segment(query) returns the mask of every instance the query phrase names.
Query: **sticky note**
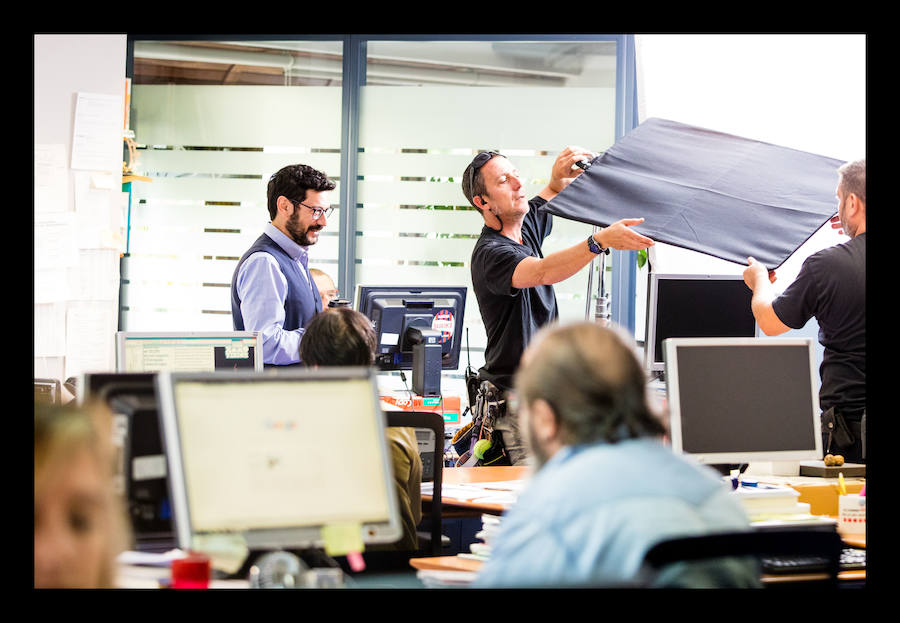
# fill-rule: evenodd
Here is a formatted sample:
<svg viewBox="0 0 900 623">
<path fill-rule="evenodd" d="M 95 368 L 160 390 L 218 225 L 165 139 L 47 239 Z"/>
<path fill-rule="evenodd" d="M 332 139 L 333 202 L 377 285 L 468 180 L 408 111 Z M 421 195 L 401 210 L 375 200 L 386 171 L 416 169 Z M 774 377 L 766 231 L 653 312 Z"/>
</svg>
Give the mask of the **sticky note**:
<svg viewBox="0 0 900 623">
<path fill-rule="evenodd" d="M 325 526 L 321 529 L 321 533 L 324 543 L 325 550 L 328 555 L 333 556 L 345 555 L 349 553 L 359 553 L 363 551 L 364 545 L 362 538 L 362 532 L 360 523 L 342 523 L 340 524 L 330 524 Z"/>
<path fill-rule="evenodd" d="M 230 573 L 236 573 L 247 558 L 249 550 L 246 540 L 239 534 L 211 534 L 209 535 L 194 535 L 192 541 L 192 549 L 206 554 L 210 557 L 212 567 Z"/>
</svg>

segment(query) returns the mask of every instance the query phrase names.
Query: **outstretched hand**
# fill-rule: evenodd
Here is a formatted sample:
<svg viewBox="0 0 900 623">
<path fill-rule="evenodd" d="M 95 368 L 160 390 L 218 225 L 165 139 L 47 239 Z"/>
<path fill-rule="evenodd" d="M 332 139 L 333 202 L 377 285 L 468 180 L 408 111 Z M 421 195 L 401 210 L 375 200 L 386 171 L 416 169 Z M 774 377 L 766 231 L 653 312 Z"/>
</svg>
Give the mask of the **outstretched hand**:
<svg viewBox="0 0 900 623">
<path fill-rule="evenodd" d="M 598 241 L 602 246 L 619 250 L 639 250 L 652 246 L 656 243 L 651 239 L 630 228 L 643 222 L 645 218 L 626 218 L 618 221 L 609 226 L 602 229 L 598 234 Z"/>
</svg>

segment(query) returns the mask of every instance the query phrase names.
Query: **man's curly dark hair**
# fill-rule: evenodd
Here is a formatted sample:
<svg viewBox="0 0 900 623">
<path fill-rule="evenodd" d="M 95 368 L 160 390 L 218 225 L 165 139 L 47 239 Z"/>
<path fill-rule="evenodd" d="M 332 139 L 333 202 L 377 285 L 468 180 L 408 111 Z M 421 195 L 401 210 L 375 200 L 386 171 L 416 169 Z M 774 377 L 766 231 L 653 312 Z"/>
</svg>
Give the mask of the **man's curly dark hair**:
<svg viewBox="0 0 900 623">
<path fill-rule="evenodd" d="M 287 165 L 270 177 L 267 187 L 267 202 L 270 218 L 274 220 L 277 213 L 277 200 L 279 196 L 284 196 L 295 201 L 305 201 L 306 191 L 311 190 L 317 192 L 333 190 L 336 185 L 326 174 L 310 166 L 302 164 Z"/>
</svg>

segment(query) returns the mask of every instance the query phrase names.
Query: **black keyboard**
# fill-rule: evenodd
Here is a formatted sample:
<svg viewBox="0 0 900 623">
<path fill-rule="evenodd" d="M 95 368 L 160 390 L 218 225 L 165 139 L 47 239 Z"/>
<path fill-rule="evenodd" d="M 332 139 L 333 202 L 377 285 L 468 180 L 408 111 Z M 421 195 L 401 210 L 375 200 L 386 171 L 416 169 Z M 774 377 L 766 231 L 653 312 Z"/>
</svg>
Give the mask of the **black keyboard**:
<svg viewBox="0 0 900 623">
<path fill-rule="evenodd" d="M 822 572 L 826 570 L 827 564 L 827 559 L 823 557 L 807 556 L 766 556 L 761 558 L 762 573 L 776 574 Z M 843 547 L 841 554 L 839 566 L 839 571 L 854 570 L 864 570 L 866 566 L 866 550 L 861 548 Z"/>
</svg>

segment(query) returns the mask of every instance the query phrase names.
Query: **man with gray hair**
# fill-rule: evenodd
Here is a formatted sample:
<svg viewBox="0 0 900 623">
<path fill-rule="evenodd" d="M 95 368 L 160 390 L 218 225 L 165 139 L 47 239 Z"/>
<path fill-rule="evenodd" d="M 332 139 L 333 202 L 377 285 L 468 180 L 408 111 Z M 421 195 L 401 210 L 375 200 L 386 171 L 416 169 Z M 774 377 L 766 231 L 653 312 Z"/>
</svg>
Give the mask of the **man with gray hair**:
<svg viewBox="0 0 900 623">
<path fill-rule="evenodd" d="M 617 328 L 607 328 L 595 323 L 584 322 L 542 329 L 526 350 L 514 382 L 520 427 L 530 445 L 537 470 L 505 517 L 491 545 L 491 555 L 476 577 L 476 587 L 573 587 L 630 585 L 638 580 L 646 552 L 659 541 L 680 537 L 749 529 L 749 522 L 741 504 L 713 469 L 676 454 L 663 441 L 665 427 L 648 405 L 645 375 L 631 338 Z M 663 569 L 652 585 L 672 587 L 751 587 L 759 584 L 759 572 L 752 560 L 733 560 L 673 565 Z"/>
<path fill-rule="evenodd" d="M 832 227 L 849 236 L 850 240 L 815 253 L 805 260 L 797 277 L 781 295 L 776 296 L 773 285 L 776 275 L 751 257 L 744 272 L 744 281 L 753 292 L 751 306 L 758 325 L 766 335 L 772 336 L 803 327 L 813 316 L 819 324 L 819 339 L 825 350 L 820 370 L 821 383 L 819 399 L 822 416 L 823 449 L 825 453 L 842 454 L 846 462 L 865 463 L 866 353 L 866 165 L 865 159 L 843 164 L 838 170 L 839 179 L 836 191 L 839 212 L 831 219 Z"/>
</svg>

